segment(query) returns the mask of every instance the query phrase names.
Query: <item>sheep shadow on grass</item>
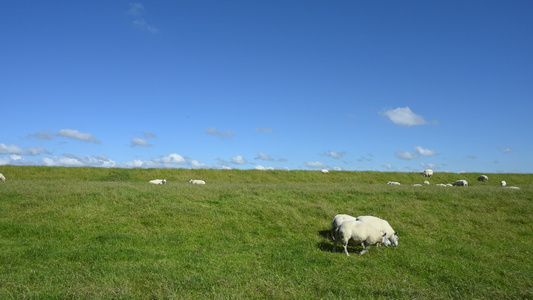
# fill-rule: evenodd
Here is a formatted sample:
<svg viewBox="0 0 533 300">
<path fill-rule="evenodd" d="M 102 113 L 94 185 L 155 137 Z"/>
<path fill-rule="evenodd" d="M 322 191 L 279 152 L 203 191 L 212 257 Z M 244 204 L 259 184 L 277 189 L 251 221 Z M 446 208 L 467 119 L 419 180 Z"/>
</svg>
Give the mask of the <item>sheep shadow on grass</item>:
<svg viewBox="0 0 533 300">
<path fill-rule="evenodd" d="M 320 242 L 317 244 L 317 248 L 325 252 L 331 252 L 333 251 L 334 241 L 331 237 L 331 229 L 327 230 L 318 231 L 318 235 L 325 239 L 325 240 Z M 360 244 L 356 244 L 351 241 L 350 241 L 348 245 L 348 251 L 351 253 L 356 253 L 360 252 L 363 248 Z M 338 243 L 337 246 L 337 253 L 343 253 L 343 250 L 342 243 Z"/>
</svg>

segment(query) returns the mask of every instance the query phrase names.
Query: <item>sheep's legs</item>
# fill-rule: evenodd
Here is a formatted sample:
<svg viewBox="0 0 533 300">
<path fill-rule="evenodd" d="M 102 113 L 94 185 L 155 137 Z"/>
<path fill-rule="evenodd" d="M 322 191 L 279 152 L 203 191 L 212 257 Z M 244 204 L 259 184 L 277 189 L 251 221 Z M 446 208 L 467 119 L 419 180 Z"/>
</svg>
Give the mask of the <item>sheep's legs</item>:
<svg viewBox="0 0 533 300">
<path fill-rule="evenodd" d="M 369 247 L 369 246 L 364 243 L 363 244 L 363 249 L 360 253 L 360 255 L 362 255 L 368 251 Z"/>
<path fill-rule="evenodd" d="M 345 254 L 348 256 L 350 256 L 347 250 L 347 244 L 349 243 L 344 243 L 346 244 L 343 244 Z"/>
</svg>

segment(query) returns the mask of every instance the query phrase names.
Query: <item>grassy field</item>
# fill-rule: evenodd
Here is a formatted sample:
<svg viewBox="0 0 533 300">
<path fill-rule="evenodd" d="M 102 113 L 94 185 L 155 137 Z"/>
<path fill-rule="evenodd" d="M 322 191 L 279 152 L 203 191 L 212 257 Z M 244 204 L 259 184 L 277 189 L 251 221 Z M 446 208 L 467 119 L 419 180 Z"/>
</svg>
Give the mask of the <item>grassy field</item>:
<svg viewBox="0 0 533 300">
<path fill-rule="evenodd" d="M 368 172 L 269 171 L 158 169 L 120 169 L 0 166 L 0 170 L 9 180 L 0 184 L 0 299 L 197 299 L 201 298 L 278 299 L 533 299 L 533 239 L 529 236 L 533 230 L 533 174 L 489 174 L 489 183 L 476 182 L 478 173 L 436 173 L 431 183 L 450 183 L 458 179 L 468 179 L 470 187 L 410 186 L 425 181 L 421 174 Z M 351 256 L 331 252 L 334 244 L 328 237 L 331 219 L 338 213 L 379 216 L 388 220 L 400 236 L 399 248 L 372 247 L 363 257 L 356 254 L 362 247 L 350 245 Z M 167 185 L 149 185 L 147 180 L 166 177 Z M 205 179 L 208 185 L 195 186 L 185 183 L 190 179 Z M 504 189 L 498 185 L 501 179 L 521 190 Z M 403 186 L 385 185 L 388 180 L 399 181 Z"/>
</svg>

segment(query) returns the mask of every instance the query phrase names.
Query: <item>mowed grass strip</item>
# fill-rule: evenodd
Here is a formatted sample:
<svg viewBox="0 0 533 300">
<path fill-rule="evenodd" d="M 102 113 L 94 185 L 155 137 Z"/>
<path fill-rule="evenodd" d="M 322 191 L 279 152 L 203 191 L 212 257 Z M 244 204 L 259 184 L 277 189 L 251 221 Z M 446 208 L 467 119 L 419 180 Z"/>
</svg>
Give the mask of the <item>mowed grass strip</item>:
<svg viewBox="0 0 533 300">
<path fill-rule="evenodd" d="M 303 171 L 157 170 L 80 168 L 72 168 L 8 167 L 1 170 L 9 179 L 0 185 L 0 298 L 132 298 L 137 299 L 160 298 L 188 299 L 209 298 L 332 298 L 432 299 L 469 298 L 527 299 L 533 297 L 533 266 L 530 262 L 533 201 L 532 175 L 509 174 L 511 184 L 521 186 L 520 191 L 500 188 L 492 179 L 507 174 L 489 174 L 489 184 L 474 182 L 478 174 L 440 174 L 444 182 L 466 178 L 472 185 L 466 188 L 391 186 L 385 185 L 386 180 L 424 181 L 420 174 L 365 172 L 332 172 L 328 174 Z M 347 258 L 340 249 L 332 254 L 333 243 L 329 237 L 331 219 L 338 213 L 357 215 L 374 215 L 386 218 L 400 235 L 400 246 L 395 248 L 373 247 L 363 256 L 357 256 L 360 245 L 349 245 L 351 256 Z M 206 186 L 187 185 L 186 179 L 206 179 Z M 167 185 L 149 185 L 147 180 L 166 177 Z M 35 174 L 48 174 L 46 179 Z"/>
</svg>

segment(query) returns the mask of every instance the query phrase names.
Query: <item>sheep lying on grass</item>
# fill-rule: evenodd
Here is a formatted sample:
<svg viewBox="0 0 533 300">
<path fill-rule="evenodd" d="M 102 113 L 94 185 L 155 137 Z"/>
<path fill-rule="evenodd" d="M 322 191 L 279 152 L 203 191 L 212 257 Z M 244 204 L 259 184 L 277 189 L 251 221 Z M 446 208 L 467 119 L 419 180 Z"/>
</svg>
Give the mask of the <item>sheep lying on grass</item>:
<svg viewBox="0 0 533 300">
<path fill-rule="evenodd" d="M 6 177 L 4 175 L 0 173 L 0 180 L 5 181 L 6 181 Z"/>
<path fill-rule="evenodd" d="M 369 248 L 372 245 L 381 243 L 388 247 L 390 245 L 390 241 L 386 237 L 386 233 L 383 233 L 371 225 L 363 222 L 357 221 L 346 221 L 339 226 L 335 232 L 335 240 L 334 245 L 333 252 L 336 252 L 336 247 L 339 240 L 343 243 L 344 251 L 347 256 L 350 256 L 347 249 L 348 242 L 352 240 L 357 243 L 360 242 L 362 243 L 363 249 L 360 253 L 362 256 Z"/>
<path fill-rule="evenodd" d="M 504 187 L 507 189 L 517 189 L 517 190 L 521 188 L 514 186 L 510 186 L 508 187 Z"/>
<path fill-rule="evenodd" d="M 191 179 L 188 183 L 193 184 L 204 185 L 207 183 L 203 180 L 196 180 Z"/>
<path fill-rule="evenodd" d="M 387 184 L 392 185 L 402 185 L 398 182 L 396 182 L 388 181 Z"/>
<path fill-rule="evenodd" d="M 166 179 L 157 179 L 149 181 L 149 183 L 154 184 L 166 184 Z"/>
<path fill-rule="evenodd" d="M 335 239 L 335 231 L 343 222 L 348 221 L 354 221 L 356 218 L 352 216 L 345 214 L 337 214 L 333 219 L 331 223 L 331 237 L 334 241 Z"/>
<path fill-rule="evenodd" d="M 484 182 L 488 181 L 488 177 L 485 175 L 481 175 L 476 179 L 479 181 Z"/>
<path fill-rule="evenodd" d="M 397 234 L 397 233 L 386 220 L 378 218 L 379 217 L 369 216 L 359 216 L 355 219 L 358 221 L 366 223 L 371 225 L 380 231 L 386 234 L 387 239 L 388 239 L 393 246 L 398 246 L 398 242 L 399 238 Z"/>
<path fill-rule="evenodd" d="M 501 181 L 501 185 L 502 187 L 506 187 L 506 181 Z"/>
<path fill-rule="evenodd" d="M 455 181 L 453 184 L 453 186 L 468 186 L 468 182 L 465 180 L 457 180 L 459 181 Z"/>
</svg>

